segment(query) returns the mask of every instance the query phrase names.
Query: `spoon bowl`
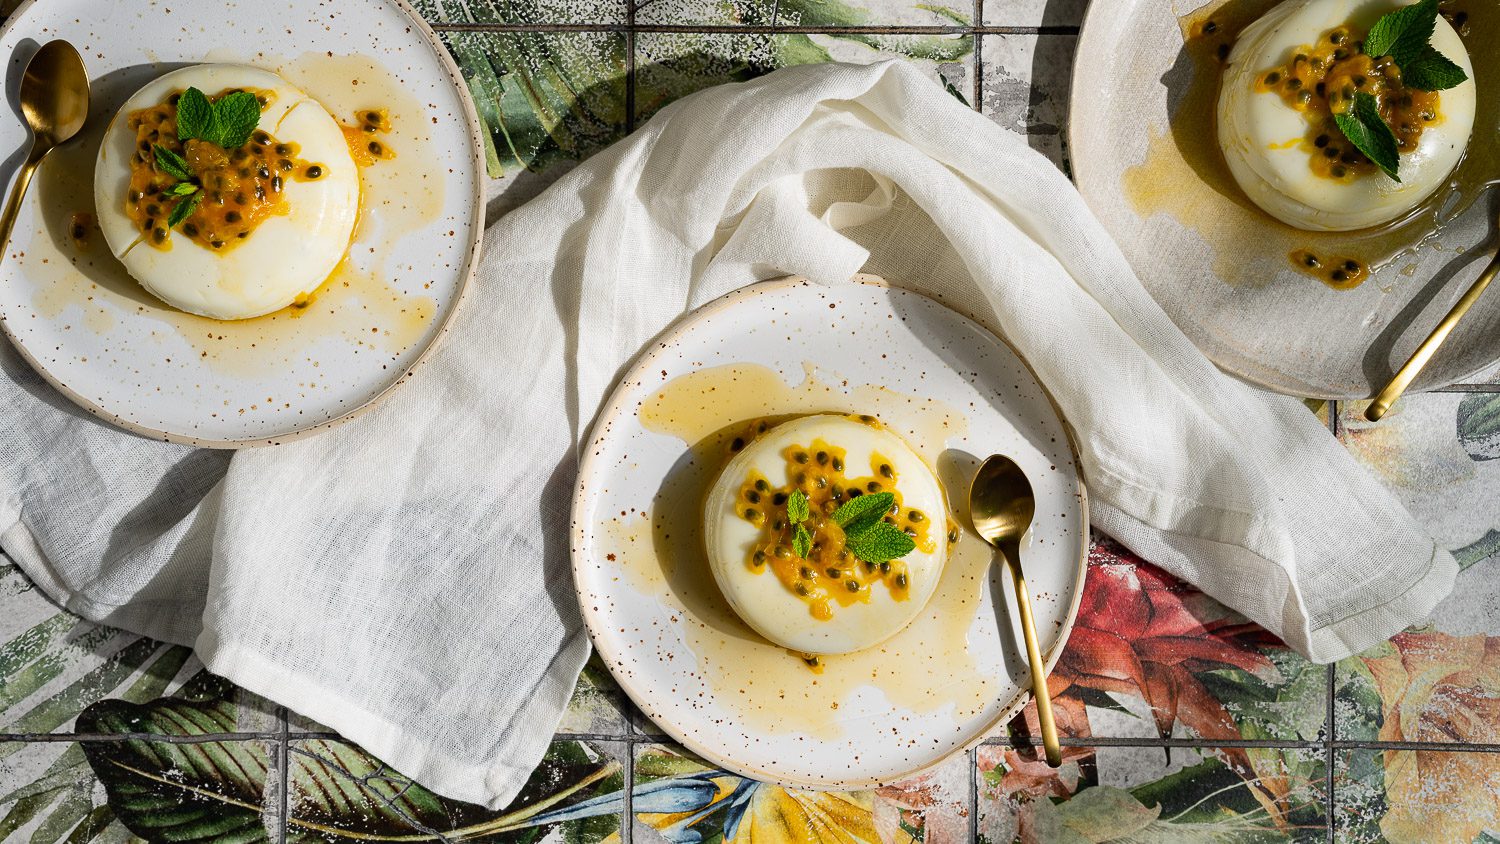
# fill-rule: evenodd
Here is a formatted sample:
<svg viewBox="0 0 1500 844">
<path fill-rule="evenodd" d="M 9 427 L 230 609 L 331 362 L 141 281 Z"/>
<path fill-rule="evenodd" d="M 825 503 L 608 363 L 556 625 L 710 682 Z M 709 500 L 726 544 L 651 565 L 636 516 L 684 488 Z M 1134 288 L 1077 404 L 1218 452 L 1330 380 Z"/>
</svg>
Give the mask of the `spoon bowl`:
<svg viewBox="0 0 1500 844">
<path fill-rule="evenodd" d="M 990 544 L 999 547 L 1004 543 L 1019 543 L 1034 518 L 1036 501 L 1029 479 L 1014 461 L 1002 455 L 994 455 L 984 461 L 979 468 L 971 485 L 970 496 L 971 519 L 976 532 Z"/>
<path fill-rule="evenodd" d="M 4 255 L 26 191 L 37 167 L 51 150 L 76 136 L 83 127 L 89 111 L 89 84 L 86 69 L 77 50 L 67 41 L 55 40 L 42 46 L 30 60 L 23 74 L 19 91 L 21 113 L 32 134 L 32 147 L 25 162 L 18 172 L 0 218 L 0 259 Z"/>
<path fill-rule="evenodd" d="M 1017 611 L 1023 632 L 1032 678 L 1032 685 L 1046 760 L 1053 768 L 1061 765 L 1061 754 L 1046 679 L 1045 664 L 1039 647 L 1034 618 L 1020 560 L 1020 542 L 1030 527 L 1035 514 L 1036 503 L 1031 484 L 1023 471 L 1010 457 L 994 454 L 981 464 L 971 484 L 969 499 L 970 518 L 976 533 L 1000 552 L 1012 574 L 1017 603 Z"/>
</svg>

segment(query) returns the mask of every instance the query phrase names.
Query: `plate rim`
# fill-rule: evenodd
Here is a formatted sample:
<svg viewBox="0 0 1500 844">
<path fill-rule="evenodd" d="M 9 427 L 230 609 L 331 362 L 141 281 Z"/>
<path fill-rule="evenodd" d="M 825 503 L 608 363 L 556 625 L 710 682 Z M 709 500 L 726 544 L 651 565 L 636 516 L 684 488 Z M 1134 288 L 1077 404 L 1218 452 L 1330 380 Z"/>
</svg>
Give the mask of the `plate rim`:
<svg viewBox="0 0 1500 844">
<path fill-rule="evenodd" d="M 585 544 L 589 479 L 598 472 L 599 450 L 580 446 L 580 460 L 570 508 L 570 564 L 575 594 L 589 639 L 614 679 L 634 706 L 676 743 L 696 755 L 735 774 L 782 787 L 818 791 L 878 788 L 928 773 L 991 738 L 1031 701 L 1033 693 L 1029 677 L 989 723 L 963 744 L 912 769 L 884 778 L 834 778 L 816 781 L 783 776 L 740 763 L 676 729 L 673 725 L 648 711 L 632 677 L 616 671 L 612 659 L 614 652 L 597 617 L 598 613 L 584 597 L 582 548 Z M 1004 337 L 992 331 L 965 310 L 871 274 L 856 273 L 850 282 L 901 290 L 965 318 L 1013 353 L 1040 389 L 1061 424 L 1073 461 L 1073 475 L 1078 489 L 1080 551 L 1072 587 L 1072 597 L 1053 642 L 1044 654 L 1044 671 L 1049 677 L 1070 638 L 1081 604 L 1091 544 L 1088 493 L 1075 431 L 1047 386 L 1041 380 L 1028 360 Z M 811 283 L 805 276 L 787 275 L 743 285 L 677 317 L 645 343 L 621 369 L 582 440 L 584 445 L 593 441 L 596 432 L 607 430 L 612 422 L 635 409 L 622 393 L 622 385 L 665 353 L 667 340 L 687 331 L 700 322 L 760 293 Z"/>
<path fill-rule="evenodd" d="M 1068 111 L 1065 128 L 1071 150 L 1075 139 L 1081 137 L 1079 118 L 1083 76 L 1085 72 L 1082 57 L 1096 54 L 1094 43 L 1104 37 L 1099 32 L 1109 29 L 1102 21 L 1110 11 L 1117 12 L 1126 8 L 1124 4 L 1089 0 L 1078 34 L 1069 79 Z M 1382 385 L 1373 385 L 1369 394 L 1359 395 L 1318 390 L 1289 392 L 1285 386 L 1231 366 L 1200 346 L 1189 333 L 1178 327 L 1193 345 L 1219 369 L 1251 384 L 1281 395 L 1327 401 L 1359 401 L 1373 398 Z M 1471 379 L 1500 363 L 1500 350 L 1493 359 L 1455 377 L 1416 382 L 1407 392 L 1413 394 L 1439 391 L 1457 384 L 1471 383 Z M 1079 187 L 1081 183 L 1080 174 L 1086 168 L 1080 165 L 1087 160 L 1080 156 L 1070 156 L 1073 184 L 1088 205 L 1088 198 Z M 1157 298 L 1146 288 L 1154 302 Z M 1106 228 L 1112 239 L 1114 235 Z"/>
<path fill-rule="evenodd" d="M 306 438 L 338 427 L 373 409 L 408 381 L 416 370 L 433 354 L 447 335 L 477 273 L 483 237 L 486 230 L 484 141 L 477 109 L 459 68 L 435 31 L 406 0 L 372 0 L 391 6 L 406 18 L 411 30 L 418 33 L 437 57 L 452 87 L 458 92 L 469 138 L 469 163 L 476 178 L 468 207 L 474 221 L 465 249 L 464 264 L 448 311 L 436 325 L 436 332 L 412 362 L 366 400 L 333 418 L 269 437 L 262 436 L 238 439 L 222 439 L 198 437 L 157 429 L 128 420 L 110 412 L 74 390 L 42 364 L 13 333 L 4 312 L 0 310 L 0 332 L 28 366 L 68 400 L 91 415 L 127 432 L 155 440 L 212 449 L 237 449 L 273 446 Z M 24 0 L 0 27 L 0 41 L 12 35 L 28 12 L 44 0 Z"/>
</svg>

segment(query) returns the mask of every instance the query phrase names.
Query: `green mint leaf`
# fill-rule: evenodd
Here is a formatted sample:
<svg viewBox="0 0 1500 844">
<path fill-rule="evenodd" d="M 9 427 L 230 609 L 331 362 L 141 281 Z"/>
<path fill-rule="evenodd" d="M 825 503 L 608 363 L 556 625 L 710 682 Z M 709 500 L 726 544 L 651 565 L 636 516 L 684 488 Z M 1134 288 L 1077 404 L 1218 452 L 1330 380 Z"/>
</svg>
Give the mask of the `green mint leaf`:
<svg viewBox="0 0 1500 844">
<path fill-rule="evenodd" d="M 1421 0 L 1421 2 L 1400 8 L 1381 17 L 1371 29 L 1364 42 L 1364 51 L 1372 57 L 1391 56 L 1404 71 L 1407 64 L 1422 54 L 1434 32 L 1438 10 L 1438 0 Z"/>
<path fill-rule="evenodd" d="M 1402 79 L 1407 86 L 1421 90 L 1432 91 L 1446 90 L 1461 84 L 1469 78 L 1463 69 L 1429 44 L 1416 59 L 1401 65 Z"/>
<path fill-rule="evenodd" d="M 867 562 L 878 563 L 900 558 L 911 552 L 916 547 L 913 539 L 895 526 L 882 521 L 877 521 L 858 533 L 848 536 L 846 544 L 850 551 L 858 558 Z"/>
<path fill-rule="evenodd" d="M 796 524 L 793 535 L 793 549 L 798 556 L 806 559 L 811 549 L 812 541 L 812 536 L 806 527 L 801 524 Z"/>
<path fill-rule="evenodd" d="M 249 139 L 259 122 L 261 111 L 260 104 L 254 95 L 248 92 L 238 91 L 223 97 L 213 104 L 218 137 L 212 140 L 225 149 L 234 149 L 244 145 Z"/>
<path fill-rule="evenodd" d="M 848 533 L 853 533 L 873 522 L 877 522 L 890 510 L 894 503 L 894 494 L 887 492 L 865 495 L 849 499 L 832 514 L 832 518 Z"/>
<path fill-rule="evenodd" d="M 195 193 L 191 196 L 179 200 L 173 208 L 167 220 L 168 228 L 174 228 L 186 219 L 200 203 L 202 199 L 202 193 Z"/>
<path fill-rule="evenodd" d="M 185 181 L 191 178 L 186 161 L 178 154 L 158 144 L 153 146 L 153 151 L 156 165 L 158 169 L 177 179 Z"/>
<path fill-rule="evenodd" d="M 799 523 L 809 518 L 810 514 L 810 506 L 806 494 L 800 490 L 796 490 L 788 497 L 786 506 L 789 520 L 794 524 Z"/>
<path fill-rule="evenodd" d="M 200 89 L 190 87 L 180 95 L 177 105 L 177 133 L 180 140 L 194 139 L 213 140 L 217 135 L 217 128 L 213 125 L 215 113 L 213 106 Z"/>
<path fill-rule="evenodd" d="M 198 187 L 188 182 L 178 182 L 166 191 L 167 195 L 180 197 L 190 195 L 198 191 Z"/>
<path fill-rule="evenodd" d="M 1399 153 L 1397 140 L 1390 128 L 1380 116 L 1375 98 L 1368 93 L 1358 92 L 1351 112 L 1333 115 L 1338 127 L 1354 146 L 1367 156 L 1391 178 L 1398 182 Z"/>
</svg>

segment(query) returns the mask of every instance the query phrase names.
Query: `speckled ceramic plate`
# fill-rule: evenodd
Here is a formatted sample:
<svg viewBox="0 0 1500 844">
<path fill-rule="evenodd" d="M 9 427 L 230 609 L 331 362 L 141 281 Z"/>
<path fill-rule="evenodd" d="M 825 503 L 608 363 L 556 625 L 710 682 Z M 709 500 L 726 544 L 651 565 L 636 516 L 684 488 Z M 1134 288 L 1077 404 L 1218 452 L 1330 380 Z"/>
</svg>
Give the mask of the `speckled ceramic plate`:
<svg viewBox="0 0 1500 844">
<path fill-rule="evenodd" d="M 640 709 L 677 741 L 719 765 L 747 776 L 801 787 L 850 788 L 889 782 L 928 767 L 1001 727 L 1029 698 L 1029 674 L 1012 617 L 1013 595 L 984 543 L 964 528 L 930 603 L 910 626 L 872 650 L 826 659 L 822 674 L 751 632 L 726 605 L 707 566 L 699 524 L 704 493 L 720 470 L 726 436 L 751 418 L 830 411 L 873 414 L 906 439 L 937 472 L 953 506 L 961 503 L 977 461 L 992 453 L 1011 454 L 1026 471 L 1039 497 L 1031 544 L 1023 553 L 1048 665 L 1059 655 L 1079 602 L 1087 543 L 1086 501 L 1066 427 L 1046 394 L 1017 355 L 972 321 L 920 295 L 867 279 L 830 288 L 792 279 L 751 285 L 686 316 L 646 348 L 609 399 L 586 442 L 574 506 L 573 562 L 577 590 L 588 629 L 602 658 Z M 967 514 L 951 512 L 954 523 L 967 525 Z"/>
<path fill-rule="evenodd" d="M 431 30 L 400 0 L 288 0 L 272 8 L 250 0 L 168 3 L 147 0 L 41 0 L 21 6 L 0 34 L 0 48 L 9 59 L 6 91 L 13 104 L 23 67 L 40 43 L 63 37 L 79 48 L 92 81 L 93 105 L 84 136 L 52 154 L 36 175 L 0 270 L 0 313 L 15 348 L 67 397 L 102 419 L 149 436 L 207 446 L 235 447 L 277 442 L 323 429 L 356 414 L 400 383 L 438 339 L 473 271 L 483 222 L 480 125 L 456 67 Z M 355 110 L 388 107 L 395 126 L 387 141 L 398 157 L 363 170 L 360 225 L 345 261 L 306 306 L 251 320 L 223 322 L 183 314 L 158 301 L 129 277 L 96 230 L 81 249 L 68 236 L 72 214 L 91 211 L 94 160 L 103 130 L 121 103 L 144 83 L 170 69 L 204 61 L 245 62 L 277 72 L 321 102 L 340 121 L 353 124 Z M 0 124 L 8 178 L 30 141 L 19 119 L 8 115 Z"/>
<path fill-rule="evenodd" d="M 1381 388 L 1481 271 L 1489 250 L 1474 248 L 1489 241 L 1496 204 L 1482 184 L 1500 177 L 1489 171 L 1500 140 L 1500 103 L 1482 66 L 1495 64 L 1493 40 L 1500 35 L 1500 9 L 1474 7 L 1466 37 L 1481 95 L 1468 155 L 1455 174 L 1468 187 L 1458 194 L 1443 191 L 1416 211 L 1396 241 L 1426 240 L 1410 250 L 1398 250 L 1383 236 L 1365 232 L 1314 238 L 1276 221 L 1249 203 L 1229 176 L 1217 148 L 1212 117 L 1218 81 L 1205 86 L 1191 51 L 1185 50 L 1181 20 L 1206 8 L 1253 18 L 1276 1 L 1116 0 L 1091 3 L 1077 46 L 1068 126 L 1074 177 L 1082 194 L 1124 251 L 1149 291 L 1177 324 L 1219 367 L 1275 390 L 1300 397 L 1363 398 Z M 1431 389 L 1464 380 L 1500 360 L 1500 296 L 1486 296 L 1472 309 L 1413 387 Z M 1357 288 L 1339 291 L 1292 269 L 1287 254 L 1299 246 L 1370 260 L 1395 252 L 1387 264 Z"/>
</svg>

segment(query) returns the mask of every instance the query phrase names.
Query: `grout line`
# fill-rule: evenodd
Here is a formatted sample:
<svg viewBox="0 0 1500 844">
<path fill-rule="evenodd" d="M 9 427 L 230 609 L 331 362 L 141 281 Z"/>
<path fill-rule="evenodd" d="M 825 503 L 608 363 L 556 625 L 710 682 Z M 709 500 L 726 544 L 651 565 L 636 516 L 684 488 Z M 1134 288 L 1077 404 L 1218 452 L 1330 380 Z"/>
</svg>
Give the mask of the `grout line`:
<svg viewBox="0 0 1500 844">
<path fill-rule="evenodd" d="M 1483 393 L 1500 392 L 1500 383 L 1466 383 L 1464 384 L 1455 384 L 1429 391 L 1433 393 Z"/>
<path fill-rule="evenodd" d="M 970 749 L 966 754 L 967 766 L 967 783 L 969 841 L 979 841 L 978 792 L 978 784 L 977 755 L 980 749 L 976 747 Z"/>
<path fill-rule="evenodd" d="M 636 3 L 632 0 L 628 0 L 626 9 L 627 19 L 627 29 L 624 35 L 625 65 L 625 91 L 626 129 L 627 135 L 635 130 L 637 117 L 635 104 L 637 91 L 636 76 L 636 37 L 637 33 L 636 18 Z"/>
<path fill-rule="evenodd" d="M 973 34 L 973 55 L 972 64 L 974 76 L 973 86 L 973 110 L 983 113 L 983 65 L 982 48 L 983 36 L 977 29 Z M 984 0 L 974 0 L 972 24 L 977 28 L 984 25 Z"/>
<path fill-rule="evenodd" d="M 188 745 L 220 742 L 277 741 L 281 733 L 217 733 L 189 736 L 181 736 L 138 732 L 101 734 L 74 733 L 12 734 L 0 734 L 0 743 L 63 743 L 82 742 L 105 743 L 146 740 L 153 742 Z"/>
<path fill-rule="evenodd" d="M 1112 737 L 1095 736 L 1083 738 L 1062 737 L 1060 744 L 1073 747 L 1228 748 L 1322 749 L 1327 746 L 1337 749 L 1426 750 L 1460 752 L 1500 753 L 1500 743 L 1479 743 L 1358 740 L 1228 739 Z M 212 734 L 188 737 L 140 733 L 82 735 L 74 734 L 0 735 L 0 742 L 48 742 L 144 740 L 180 744 L 192 744 L 228 741 L 277 740 L 279 733 L 252 733 Z M 620 734 L 576 732 L 558 732 L 552 738 L 561 741 L 590 741 L 649 745 L 673 742 L 670 737 L 642 733 Z M 1042 740 L 1035 736 L 1020 740 L 997 735 L 979 742 L 984 746 L 1040 746 Z M 329 740 L 348 742 L 346 738 L 334 732 L 298 732 L 296 740 Z"/>
<path fill-rule="evenodd" d="M 1334 768 L 1335 760 L 1335 746 L 1337 739 L 1337 731 L 1335 715 L 1335 699 L 1336 665 L 1331 663 L 1326 666 L 1326 701 L 1324 735 L 1325 745 L 1324 753 L 1325 769 L 1325 828 L 1327 844 L 1334 844 L 1334 822 L 1336 807 Z M 1330 420 L 1334 419 L 1337 403 L 1330 404 Z"/>
<path fill-rule="evenodd" d="M 1077 35 L 1080 27 L 1068 25 L 1025 26 L 891 25 L 851 26 L 783 24 L 768 25 L 746 24 L 727 25 L 723 24 L 683 25 L 675 24 L 646 24 L 627 22 L 623 23 L 588 23 L 570 24 L 444 23 L 431 25 L 436 32 L 525 33 L 622 33 L 628 32 L 751 35 L 781 34 L 878 35 L 958 35 L 983 34 L 1006 35 Z"/>
<path fill-rule="evenodd" d="M 623 844 L 631 844 L 633 833 L 633 820 L 634 816 L 633 807 L 634 772 L 635 744 L 625 744 L 624 779 L 622 787 L 623 798 L 621 828 L 621 836 Z"/>
<path fill-rule="evenodd" d="M 290 732 L 287 707 L 278 707 L 278 714 L 280 722 L 280 737 L 277 743 L 278 751 L 279 783 L 280 798 L 278 808 L 279 823 L 278 836 L 278 844 L 286 844 L 289 812 L 289 750 Z"/>
<path fill-rule="evenodd" d="M 1126 738 L 1095 737 L 1082 738 L 1060 738 L 1060 745 L 1076 747 L 1169 748 L 1248 748 L 1318 750 L 1354 750 L 1358 749 L 1379 750 L 1407 750 L 1464 753 L 1500 753 L 1500 744 L 1479 743 L 1386 741 L 1370 740 L 1259 740 L 1243 739 L 1231 740 Z M 997 737 L 980 742 L 985 746 L 1041 746 L 1041 738 L 1031 737 L 1018 741 Z"/>
<path fill-rule="evenodd" d="M 976 33 L 972 36 L 973 40 L 971 65 L 974 78 L 972 84 L 972 107 L 975 111 L 983 113 L 982 107 L 984 90 L 983 75 L 983 63 L 982 50 L 984 38 L 982 34 Z M 980 7 L 983 0 L 975 0 L 976 14 Z"/>
</svg>

